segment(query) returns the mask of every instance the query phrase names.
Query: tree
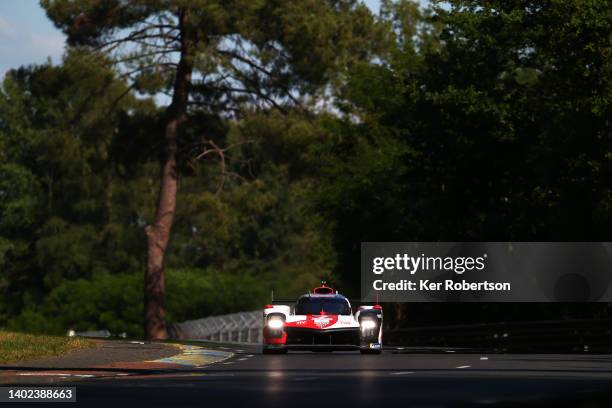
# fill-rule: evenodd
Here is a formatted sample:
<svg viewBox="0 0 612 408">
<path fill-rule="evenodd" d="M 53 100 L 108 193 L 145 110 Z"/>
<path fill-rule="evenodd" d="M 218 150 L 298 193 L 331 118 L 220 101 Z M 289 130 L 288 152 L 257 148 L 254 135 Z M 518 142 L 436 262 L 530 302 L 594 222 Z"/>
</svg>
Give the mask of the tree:
<svg viewBox="0 0 612 408">
<path fill-rule="evenodd" d="M 338 273 L 346 282 L 357 281 L 359 241 L 605 241 L 612 224 L 612 197 L 609 180 L 612 173 L 611 83 L 611 42 L 612 12 L 606 3 L 569 0 L 543 1 L 459 1 L 439 2 L 429 18 L 416 18 L 416 27 L 425 27 L 424 36 L 413 36 L 415 25 L 399 24 L 414 20 L 403 17 L 408 8 L 395 9 L 401 38 L 411 38 L 409 42 L 399 42 L 391 58 L 379 64 L 367 64 L 353 71 L 344 93 L 346 99 L 342 107 L 350 119 L 333 125 L 338 137 L 323 152 L 327 182 L 322 182 L 321 205 L 336 224 L 336 245 L 339 261 Z M 489 311 L 511 312 L 489 306 Z M 464 318 L 463 308 L 454 309 Z"/>
<path fill-rule="evenodd" d="M 138 263 L 136 251 L 126 246 L 112 257 L 107 257 L 105 247 L 125 239 L 124 243 L 134 242 L 129 237 L 135 228 L 119 224 L 116 215 L 122 204 L 117 198 L 124 185 L 115 178 L 115 170 L 110 159 L 113 139 L 118 133 L 119 119 L 126 110 L 139 110 L 138 106 L 146 103 L 127 98 L 120 99 L 128 87 L 118 80 L 105 59 L 97 59 L 95 64 L 91 64 L 92 59 L 80 52 L 68 52 L 61 66 L 44 65 L 19 68 L 8 72 L 0 90 L 0 179 L 0 275 L 0 321 L 16 316 L 24 309 L 38 305 L 49 291 L 66 280 L 88 278 L 99 273 L 112 273 Z"/>
<path fill-rule="evenodd" d="M 353 0 L 312 0 L 296 2 L 253 0 L 214 1 L 210 0 L 153 0 L 109 1 L 87 0 L 76 2 L 69 0 L 41 0 L 48 15 L 68 36 L 68 44 L 97 50 L 112 58 L 121 74 L 131 81 L 131 88 L 143 93 L 156 94 L 164 92 L 172 99 L 166 110 L 160 134 L 163 145 L 159 194 L 155 216 L 146 228 L 148 244 L 148 259 L 145 277 L 145 334 L 148 339 L 166 339 L 164 262 L 176 209 L 178 174 L 177 160 L 183 124 L 191 110 L 198 109 L 217 115 L 239 115 L 243 108 L 274 107 L 282 111 L 314 101 L 341 77 L 337 75 L 356 60 L 369 59 L 386 40 L 384 27 L 376 23 L 366 6 Z M 199 142 L 206 142 L 206 135 Z"/>
</svg>

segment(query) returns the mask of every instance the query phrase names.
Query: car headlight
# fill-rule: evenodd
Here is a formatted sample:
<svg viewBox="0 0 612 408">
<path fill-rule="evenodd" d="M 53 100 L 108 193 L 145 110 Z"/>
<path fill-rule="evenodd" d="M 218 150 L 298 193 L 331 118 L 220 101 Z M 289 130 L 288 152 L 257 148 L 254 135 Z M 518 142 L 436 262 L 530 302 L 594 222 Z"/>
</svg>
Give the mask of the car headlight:
<svg viewBox="0 0 612 408">
<path fill-rule="evenodd" d="M 375 328 L 377 324 L 376 323 L 374 320 L 367 319 L 369 320 L 362 320 L 361 323 L 361 329 L 364 330 L 371 330 Z"/>
<path fill-rule="evenodd" d="M 284 325 L 284 323 L 282 319 L 278 318 L 274 318 L 269 320 L 268 320 L 267 324 L 270 329 L 282 329 Z"/>
</svg>

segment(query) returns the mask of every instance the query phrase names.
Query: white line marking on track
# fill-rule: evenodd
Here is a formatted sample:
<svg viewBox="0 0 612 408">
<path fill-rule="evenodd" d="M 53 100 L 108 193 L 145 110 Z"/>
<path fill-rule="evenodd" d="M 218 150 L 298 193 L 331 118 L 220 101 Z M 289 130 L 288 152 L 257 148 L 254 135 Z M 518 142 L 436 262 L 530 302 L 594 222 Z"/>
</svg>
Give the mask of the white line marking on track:
<svg viewBox="0 0 612 408">
<path fill-rule="evenodd" d="M 456 367 L 458 369 L 472 368 L 471 367 L 470 365 L 465 365 Z"/>
<path fill-rule="evenodd" d="M 255 356 L 252 354 L 250 354 L 245 357 L 250 357 L 248 358 Z"/>
<path fill-rule="evenodd" d="M 226 363 L 221 363 L 225 365 L 235 364 L 232 362 L 224 362 Z"/>
<path fill-rule="evenodd" d="M 394 372 L 391 374 L 396 375 L 401 375 L 414 374 L 414 372 L 412 371 L 404 371 L 400 372 Z"/>
<path fill-rule="evenodd" d="M 488 360 L 489 358 L 485 356 L 483 356 L 479 358 L 481 359 L 479 360 Z"/>
<path fill-rule="evenodd" d="M 238 359 L 238 361 L 244 361 L 248 359 L 246 358 L 242 358 Z"/>
</svg>

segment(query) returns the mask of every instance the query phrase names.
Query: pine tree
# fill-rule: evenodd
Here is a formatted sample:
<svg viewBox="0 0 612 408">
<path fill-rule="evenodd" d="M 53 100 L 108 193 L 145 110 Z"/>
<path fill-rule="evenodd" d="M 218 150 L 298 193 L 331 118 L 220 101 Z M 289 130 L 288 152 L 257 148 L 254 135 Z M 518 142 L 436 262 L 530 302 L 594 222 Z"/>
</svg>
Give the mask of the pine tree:
<svg viewBox="0 0 612 408">
<path fill-rule="evenodd" d="M 155 217 L 146 228 L 148 240 L 148 260 L 145 281 L 145 334 L 148 339 L 166 339 L 164 261 L 175 213 L 178 182 L 177 151 L 183 125 L 190 111 L 197 109 L 219 115 L 237 115 L 243 108 L 273 107 L 282 111 L 315 101 L 341 78 L 340 74 L 357 59 L 368 59 L 385 44 L 387 29 L 376 22 L 366 6 L 354 0 L 307 0 L 303 1 L 249 0 L 85 0 L 76 2 L 69 0 L 41 0 L 51 20 L 68 35 L 68 43 L 74 47 L 86 47 L 112 58 L 122 76 L 130 81 L 132 90 L 155 95 L 164 92 L 171 97 L 163 123 L 164 152 L 161 167 L 159 195 Z"/>
</svg>

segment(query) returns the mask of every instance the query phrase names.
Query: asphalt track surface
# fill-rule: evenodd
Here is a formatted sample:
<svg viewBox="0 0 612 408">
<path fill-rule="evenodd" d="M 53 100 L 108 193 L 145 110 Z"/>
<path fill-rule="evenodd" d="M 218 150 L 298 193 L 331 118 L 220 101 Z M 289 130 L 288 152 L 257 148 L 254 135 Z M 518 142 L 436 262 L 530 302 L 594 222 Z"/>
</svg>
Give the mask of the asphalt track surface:
<svg viewBox="0 0 612 408">
<path fill-rule="evenodd" d="M 257 347 L 225 346 L 224 350 L 236 353 L 232 358 L 204 368 L 178 371 L 154 371 L 116 378 L 99 378 L 75 382 L 77 389 L 77 404 L 56 404 L 65 407 L 216 407 L 362 407 L 457 407 L 468 406 L 521 407 L 560 406 L 583 407 L 612 407 L 612 355 L 520 355 L 476 353 L 464 354 L 457 350 L 439 350 L 432 352 L 413 350 L 386 351 L 381 355 L 363 355 L 351 352 L 318 353 L 294 352 L 284 355 L 262 355 Z M 52 406 L 45 402 L 34 406 Z M 12 403 L 6 405 L 17 406 L 22 404 Z"/>
</svg>

